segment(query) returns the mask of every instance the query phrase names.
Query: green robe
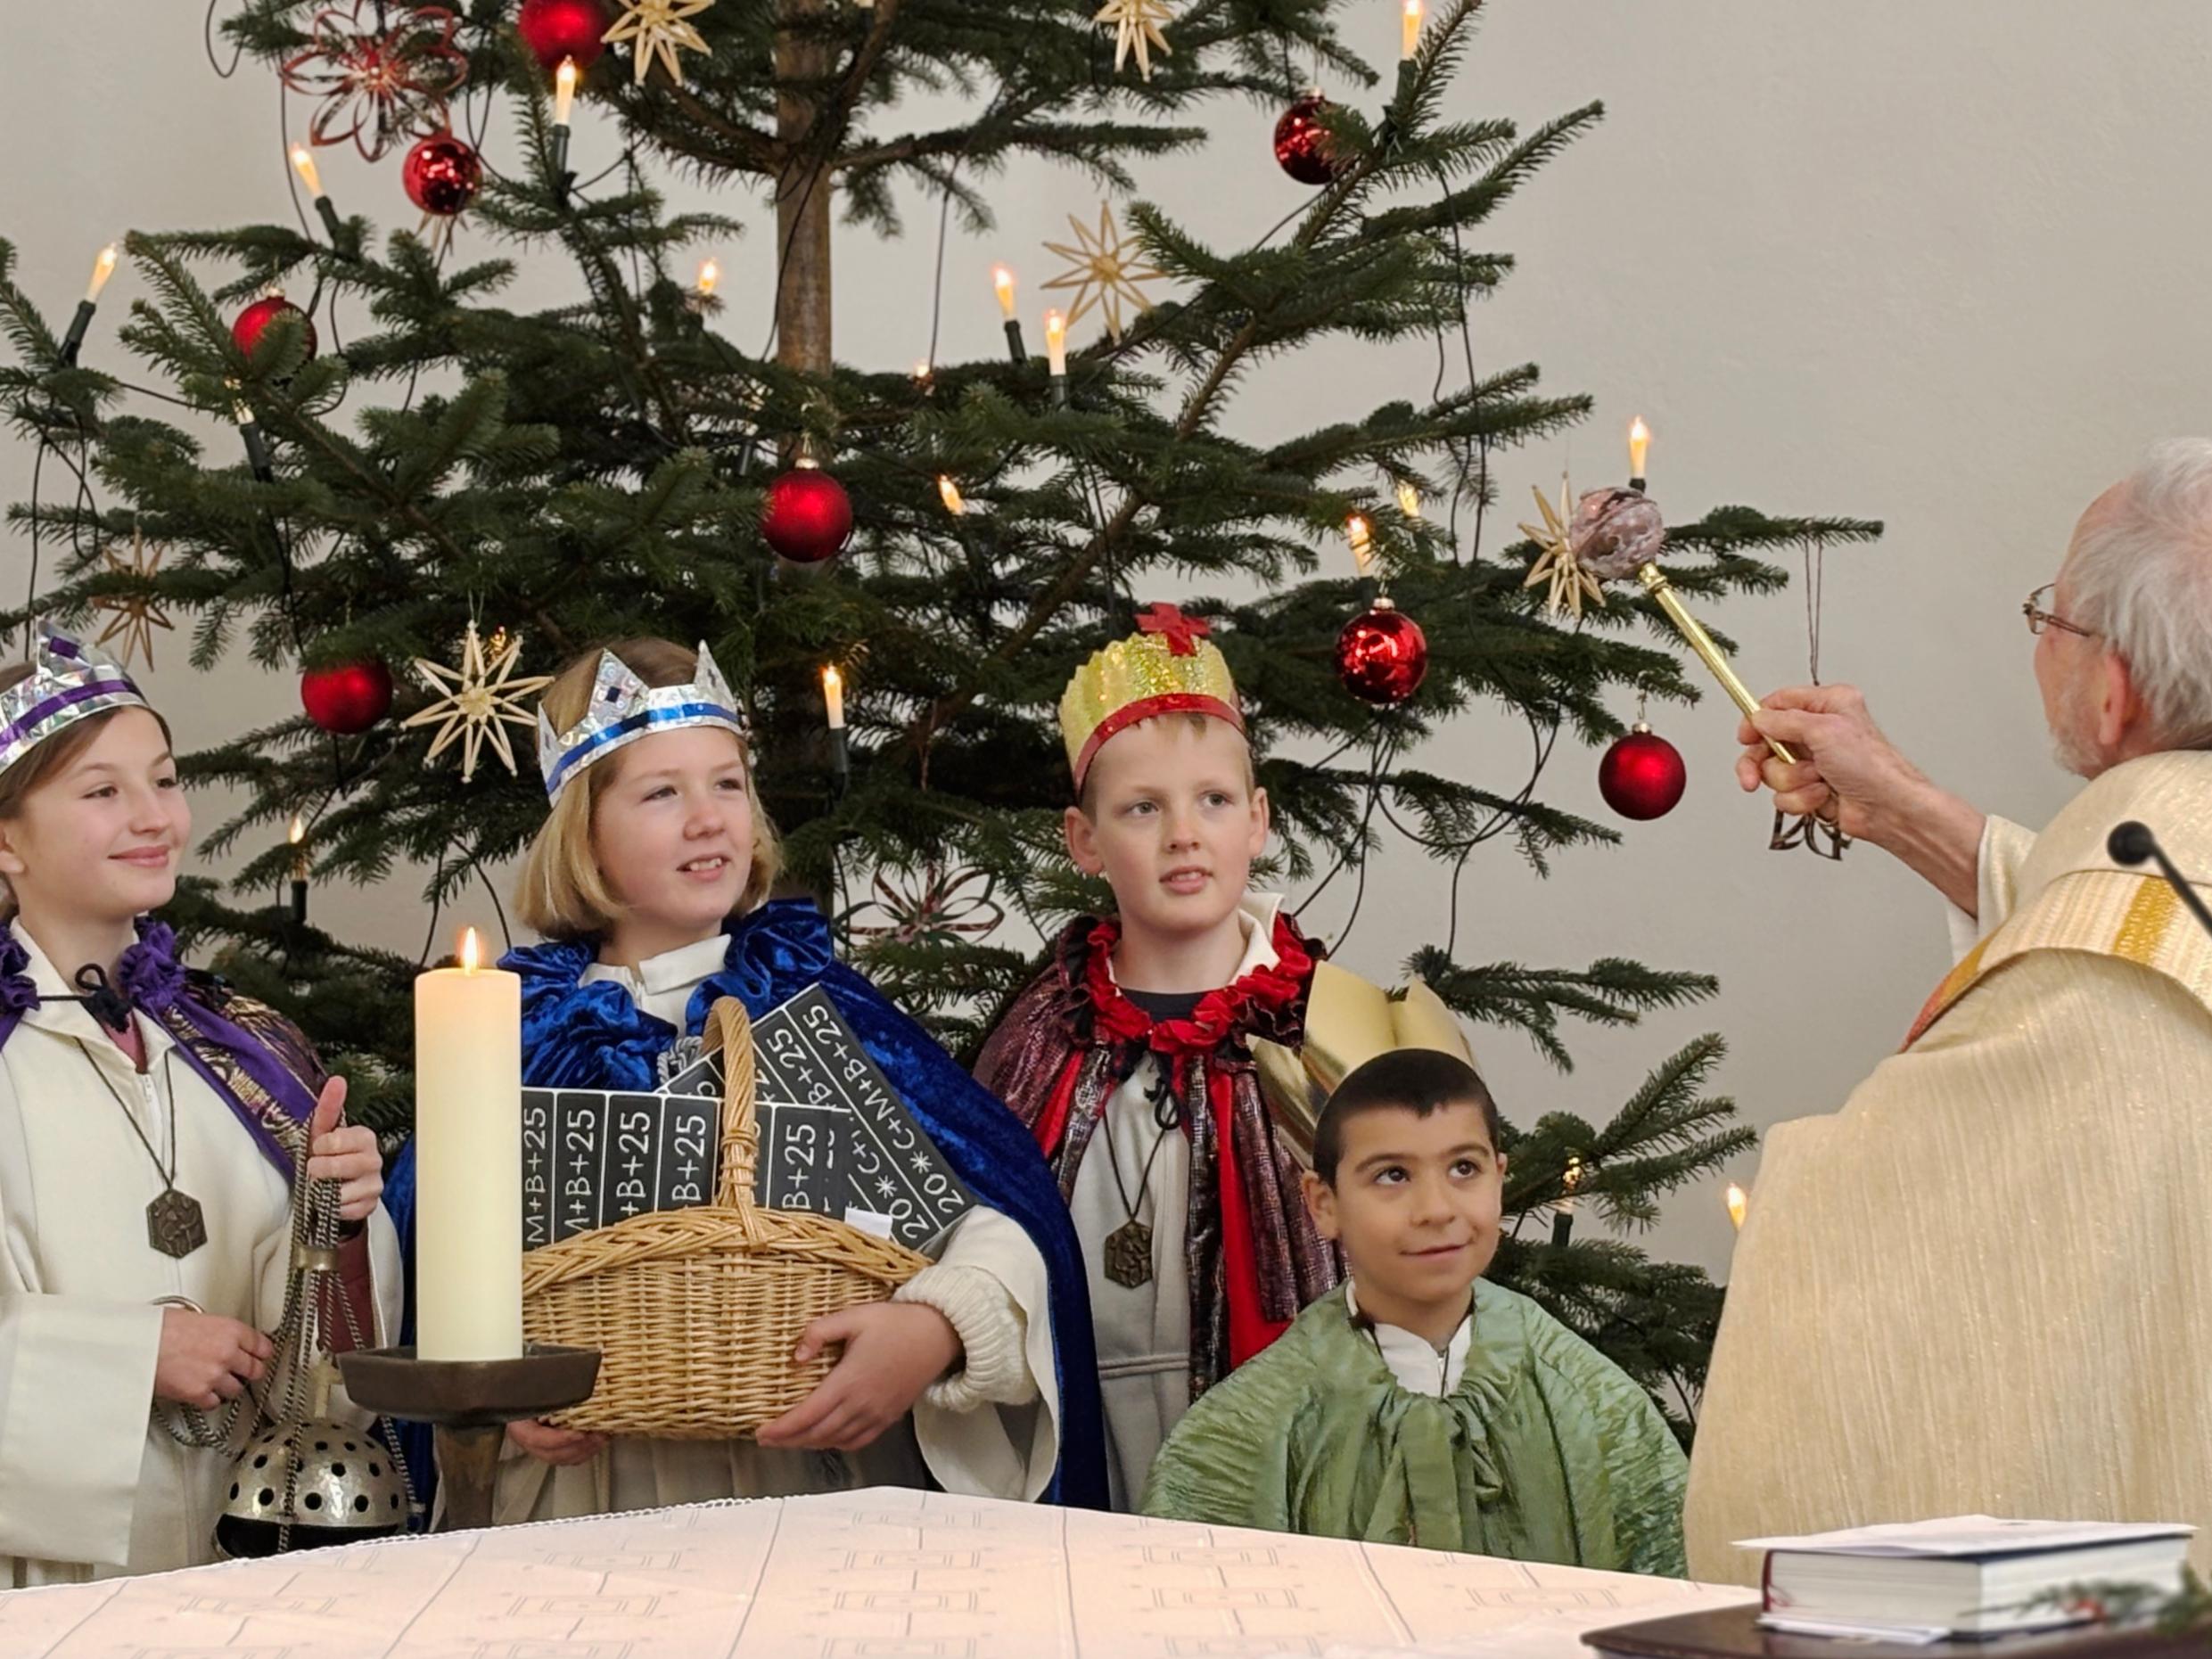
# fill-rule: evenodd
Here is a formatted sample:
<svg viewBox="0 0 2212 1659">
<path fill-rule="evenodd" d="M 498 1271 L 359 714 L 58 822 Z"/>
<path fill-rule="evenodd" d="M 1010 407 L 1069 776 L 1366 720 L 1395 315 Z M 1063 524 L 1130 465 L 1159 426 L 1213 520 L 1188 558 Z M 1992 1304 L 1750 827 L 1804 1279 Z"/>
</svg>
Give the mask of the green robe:
<svg viewBox="0 0 2212 1659">
<path fill-rule="evenodd" d="M 1280 1339 L 1201 1397 L 1181 1421 L 1154 1466 L 1142 1507 L 1151 1516 L 1450 1549 L 1607 1570 L 1686 1577 L 1682 1520 L 1687 1460 L 1657 1408 L 1624 1372 L 1525 1297 L 1485 1281 L 1477 1281 L 1472 1340 L 1460 1387 L 1441 1400 L 1408 1392 L 1392 1375 L 1372 1339 L 1353 1323 L 1341 1286 L 1312 1303 Z"/>
</svg>

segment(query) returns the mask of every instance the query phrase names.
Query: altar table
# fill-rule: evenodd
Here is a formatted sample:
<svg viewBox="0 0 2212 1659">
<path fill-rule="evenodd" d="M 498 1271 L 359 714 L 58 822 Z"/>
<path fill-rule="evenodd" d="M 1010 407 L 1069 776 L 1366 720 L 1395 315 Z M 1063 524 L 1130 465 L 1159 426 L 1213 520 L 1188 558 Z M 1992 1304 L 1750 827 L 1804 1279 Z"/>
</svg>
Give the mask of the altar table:
<svg viewBox="0 0 2212 1659">
<path fill-rule="evenodd" d="M 0 1594 L 0 1654 L 10 1659 L 1366 1659 L 1386 1654 L 1477 1659 L 1580 1659 L 1582 1630 L 1748 1599 L 1746 1590 L 1421 1550 L 878 1488 L 859 1492 L 683 1507 L 544 1524 L 354 1545 L 157 1575 Z"/>
</svg>

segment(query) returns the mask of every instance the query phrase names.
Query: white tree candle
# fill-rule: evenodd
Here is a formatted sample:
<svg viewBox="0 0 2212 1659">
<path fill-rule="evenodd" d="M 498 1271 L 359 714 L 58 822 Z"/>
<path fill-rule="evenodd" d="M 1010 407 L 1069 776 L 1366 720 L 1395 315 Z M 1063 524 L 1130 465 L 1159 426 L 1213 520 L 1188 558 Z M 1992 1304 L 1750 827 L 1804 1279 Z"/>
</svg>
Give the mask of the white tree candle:
<svg viewBox="0 0 2212 1659">
<path fill-rule="evenodd" d="M 471 928 L 463 940 L 460 966 L 427 971 L 415 981 L 417 1166 L 417 1355 L 428 1360 L 479 1360 L 516 1358 L 522 1354 L 522 1264 L 520 979 L 514 973 L 478 965 L 476 932 Z"/>
</svg>

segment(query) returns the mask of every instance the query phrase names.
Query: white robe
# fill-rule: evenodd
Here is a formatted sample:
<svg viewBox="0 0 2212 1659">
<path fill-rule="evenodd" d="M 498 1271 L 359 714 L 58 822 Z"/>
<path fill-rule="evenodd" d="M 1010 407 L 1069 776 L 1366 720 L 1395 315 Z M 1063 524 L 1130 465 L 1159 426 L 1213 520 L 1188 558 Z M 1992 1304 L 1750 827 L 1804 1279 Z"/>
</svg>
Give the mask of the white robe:
<svg viewBox="0 0 2212 1659">
<path fill-rule="evenodd" d="M 1786 1123 L 1771 1133 L 1738 1246 L 1692 1459 L 1685 1525 L 1693 1576 L 1753 1582 L 1759 1557 L 1731 1548 L 1733 1539 L 1977 1512 L 2039 1518 L 2195 1522 L 2195 1565 L 2212 1567 L 2212 947 L 2156 878 L 2118 869 L 2102 850 L 2111 825 L 2131 817 L 2151 823 L 2184 871 L 2212 875 L 2212 753 L 2159 755 L 2113 769 L 2084 790 L 2039 837 L 1992 819 L 1979 855 L 1980 940 L 1945 988 L 1956 999 L 1908 1050 L 1883 1061 L 1835 1115 Z"/>
<path fill-rule="evenodd" d="M 1048 1275 L 1041 1254 L 1018 1225 L 997 1211 L 978 1207 L 955 1224 L 939 1245 L 937 1261 L 895 1293 L 893 1300 L 933 1306 L 952 1324 L 966 1350 L 961 1369 L 925 1389 L 907 1420 L 856 1454 L 762 1447 L 753 1441 L 687 1441 L 619 1438 L 588 1463 L 558 1469 L 522 1455 L 510 1443 L 497 1482 L 496 1518 L 501 1524 L 737 1497 L 778 1497 L 878 1485 L 923 1486 L 930 1475 L 950 1493 L 1031 1501 L 1044 1492 L 1058 1459 L 1058 1405 Z M 720 934 L 645 961 L 637 972 L 595 963 L 583 979 L 620 983 L 646 1011 L 681 1029 L 696 986 L 723 966 L 728 941 Z"/>
<path fill-rule="evenodd" d="M 233 1110 L 183 1059 L 164 1064 L 174 1042 L 156 1023 L 140 1018 L 148 1064 L 142 1075 L 79 1004 L 48 1002 L 29 1011 L 0 1054 L 0 1589 L 169 1570 L 214 1559 L 213 1532 L 226 1495 L 230 1454 L 179 1446 L 152 1414 L 163 1299 L 180 1299 L 269 1332 L 281 1320 L 290 1268 L 290 1188 Z M 170 1083 L 176 1088 L 176 1186 L 202 1206 L 209 1242 L 178 1260 L 147 1244 L 145 1208 L 164 1186 L 124 1110 L 168 1162 Z M 380 1207 L 368 1228 L 379 1345 L 397 1338 L 401 1277 L 396 1233 Z M 62 977 L 20 929 L 42 996 L 71 994 Z"/>
<path fill-rule="evenodd" d="M 1160 1057 L 1148 1053 L 1109 1099 L 1081 1162 L 1070 1198 L 1071 1215 L 1088 1269 L 1100 1377 L 1110 1501 L 1115 1511 L 1134 1511 L 1160 1448 L 1190 1404 L 1190 1317 L 1186 1244 L 1190 1163 L 1188 1138 L 1180 1129 L 1161 1128 L 1149 1095 L 1162 1076 Z M 1122 1286 L 1105 1274 L 1106 1240 L 1132 1218 L 1152 1228 L 1153 1277 L 1139 1287 Z M 1272 939 L 1281 896 L 1254 893 L 1243 899 L 1238 914 L 1246 945 L 1231 981 L 1278 962 Z"/>
</svg>

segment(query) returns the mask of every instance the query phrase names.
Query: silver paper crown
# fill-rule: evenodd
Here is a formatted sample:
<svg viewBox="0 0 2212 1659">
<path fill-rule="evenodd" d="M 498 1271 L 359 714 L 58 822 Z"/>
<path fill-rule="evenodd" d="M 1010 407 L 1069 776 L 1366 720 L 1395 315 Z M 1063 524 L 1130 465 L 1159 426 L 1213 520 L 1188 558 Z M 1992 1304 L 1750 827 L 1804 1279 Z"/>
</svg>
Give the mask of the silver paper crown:
<svg viewBox="0 0 2212 1659">
<path fill-rule="evenodd" d="M 4 772 L 46 740 L 79 720 L 125 707 L 151 707 L 119 664 L 95 646 L 87 645 L 64 635 L 39 629 L 29 675 L 0 693 L 0 772 Z"/>
<path fill-rule="evenodd" d="M 555 733 L 541 702 L 539 713 L 539 756 L 548 799 L 556 799 L 563 787 L 587 768 L 637 739 L 653 732 L 690 727 L 716 727 L 730 731 L 750 748 L 750 729 L 722 673 L 703 641 L 698 647 L 695 676 L 688 684 L 651 688 L 613 652 L 601 652 L 591 699 L 582 718 L 565 733 Z"/>
</svg>

